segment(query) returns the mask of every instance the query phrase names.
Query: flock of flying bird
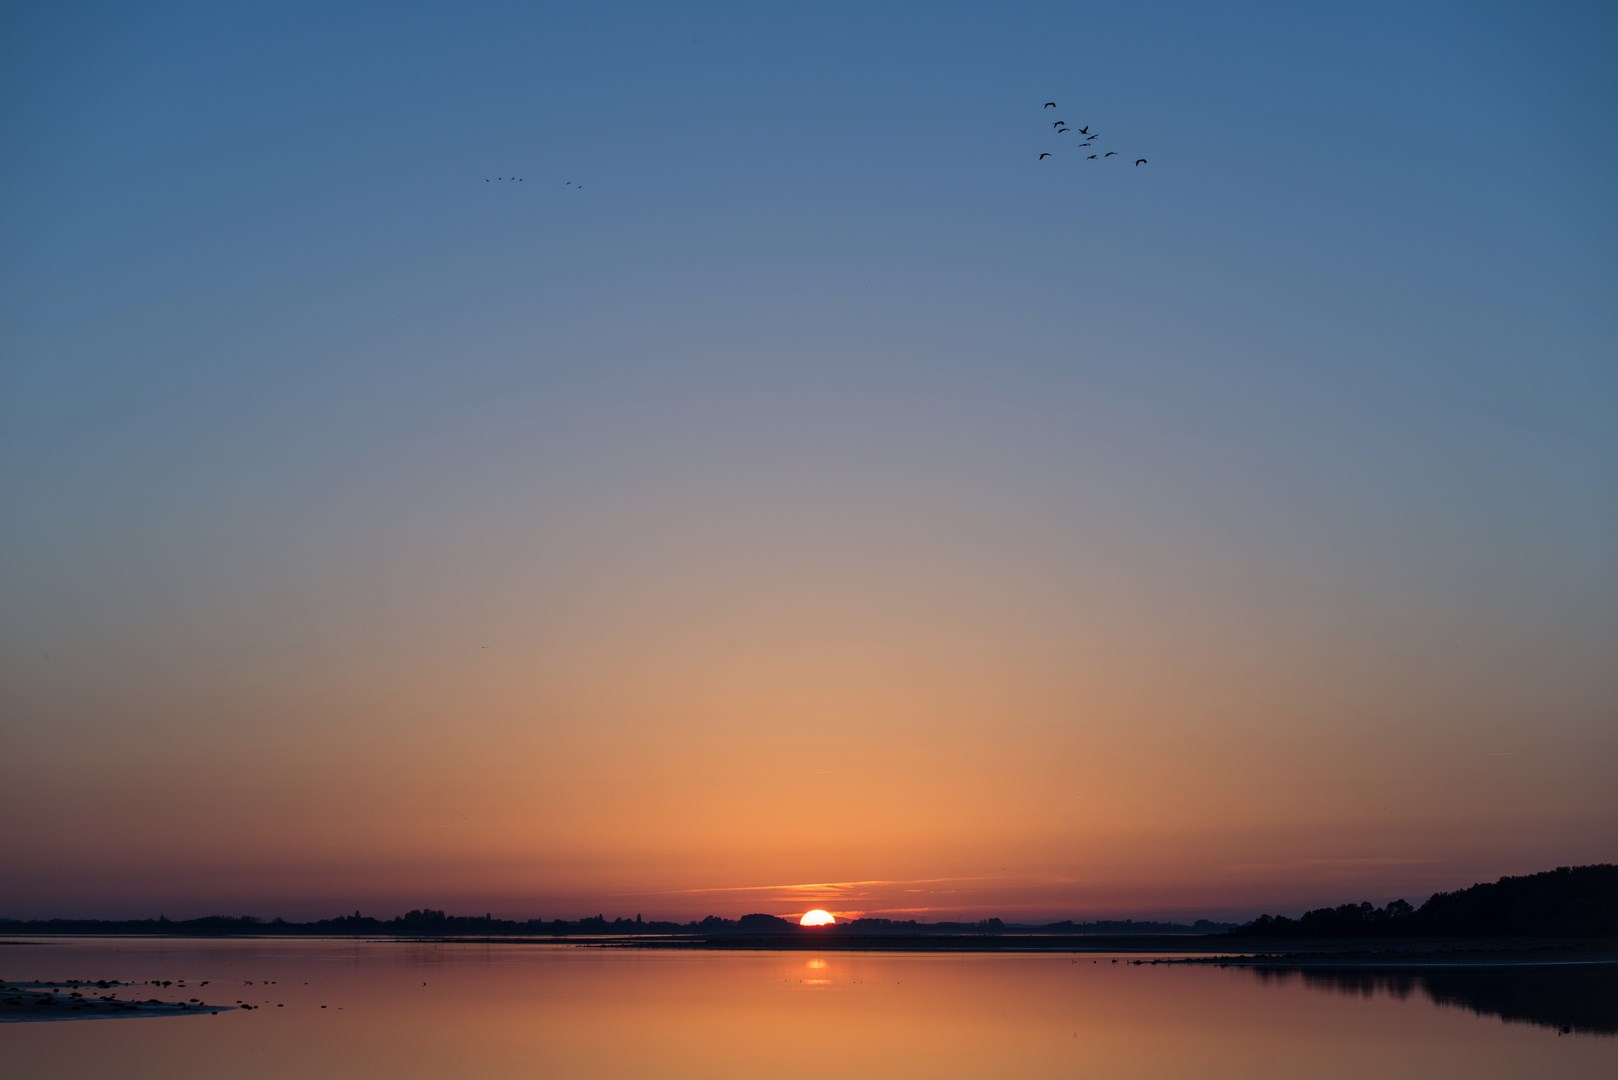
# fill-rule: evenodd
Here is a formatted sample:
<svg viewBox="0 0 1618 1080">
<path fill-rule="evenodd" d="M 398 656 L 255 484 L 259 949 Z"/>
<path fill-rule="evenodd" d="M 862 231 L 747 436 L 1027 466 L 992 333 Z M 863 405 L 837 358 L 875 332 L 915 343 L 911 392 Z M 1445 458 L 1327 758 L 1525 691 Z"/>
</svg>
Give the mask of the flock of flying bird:
<svg viewBox="0 0 1618 1080">
<path fill-rule="evenodd" d="M 498 177 L 494 178 L 485 178 L 485 182 L 524 182 L 525 178 L 519 177 Z M 582 190 L 582 185 L 570 180 L 566 182 L 566 186 L 575 186 L 578 190 Z"/>
<path fill-rule="evenodd" d="M 1091 149 L 1100 133 L 1092 133 L 1088 125 L 1076 129 L 1080 140 L 1076 143 L 1079 149 Z M 1086 160 L 1103 160 L 1117 155 L 1119 151 L 1107 151 L 1103 153 L 1093 153 L 1088 155 Z M 1060 119 L 1051 124 L 1057 135 L 1068 133 L 1070 129 L 1065 121 Z M 498 177 L 485 179 L 485 183 L 498 182 L 524 182 L 524 177 Z M 1057 109 L 1057 102 L 1049 101 L 1044 104 L 1043 109 Z M 1049 152 L 1041 152 L 1037 159 L 1042 161 L 1053 155 Z M 576 184 L 572 181 L 567 181 L 566 185 L 582 191 L 582 184 Z M 1136 167 L 1147 164 L 1147 159 L 1141 158 L 1134 161 Z"/>
<path fill-rule="evenodd" d="M 1078 149 L 1090 149 L 1100 134 L 1091 132 L 1089 125 L 1076 129 L 1083 141 L 1078 142 Z M 1065 120 L 1058 120 L 1051 125 L 1058 135 L 1066 133 L 1070 130 Z M 1101 154 L 1091 153 L 1085 160 L 1100 160 L 1117 155 L 1118 151 L 1108 151 Z M 1051 101 L 1044 104 L 1043 109 L 1057 109 L 1057 102 Z M 1136 167 L 1149 163 L 1144 157 L 1135 161 Z M 1049 152 L 1043 152 L 1038 156 L 1041 161 L 1053 155 Z"/>
</svg>

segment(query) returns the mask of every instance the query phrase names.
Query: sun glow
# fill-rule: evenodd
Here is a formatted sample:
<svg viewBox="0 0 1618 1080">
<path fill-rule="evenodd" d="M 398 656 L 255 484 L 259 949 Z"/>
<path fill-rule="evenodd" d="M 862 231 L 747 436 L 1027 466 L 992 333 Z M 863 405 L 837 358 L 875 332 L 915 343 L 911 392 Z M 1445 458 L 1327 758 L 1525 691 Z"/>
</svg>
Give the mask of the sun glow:
<svg viewBox="0 0 1618 1080">
<path fill-rule="evenodd" d="M 814 927 L 834 924 L 836 920 L 832 914 L 822 909 L 814 909 L 804 914 L 800 920 L 800 926 Z"/>
</svg>

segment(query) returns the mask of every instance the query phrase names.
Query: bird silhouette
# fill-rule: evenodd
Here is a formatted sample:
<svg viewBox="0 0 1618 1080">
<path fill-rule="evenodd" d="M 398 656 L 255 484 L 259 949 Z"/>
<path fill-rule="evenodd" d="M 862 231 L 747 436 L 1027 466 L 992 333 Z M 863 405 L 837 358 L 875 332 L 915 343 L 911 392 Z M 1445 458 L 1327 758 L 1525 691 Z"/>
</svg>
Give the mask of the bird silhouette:
<svg viewBox="0 0 1618 1080">
<path fill-rule="evenodd" d="M 1137 167 L 1147 163 L 1147 159 L 1138 159 L 1134 162 Z"/>
<path fill-rule="evenodd" d="M 1046 102 L 1043 107 L 1046 108 L 1052 108 L 1056 107 L 1056 102 Z"/>
<path fill-rule="evenodd" d="M 1049 152 L 1039 154 L 1039 160 L 1042 160 L 1047 157 L 1051 156 Z"/>
<path fill-rule="evenodd" d="M 1104 154 L 1103 157 L 1114 156 L 1119 152 L 1113 151 Z"/>
<path fill-rule="evenodd" d="M 1089 135 L 1088 128 L 1087 126 L 1079 129 L 1082 134 Z"/>
<path fill-rule="evenodd" d="M 1086 160 L 1096 160 L 1099 155 L 1088 155 Z"/>
<path fill-rule="evenodd" d="M 1065 121 L 1060 121 L 1060 120 L 1054 123 L 1053 122 L 1053 127 L 1060 127 L 1065 126 Z"/>
</svg>

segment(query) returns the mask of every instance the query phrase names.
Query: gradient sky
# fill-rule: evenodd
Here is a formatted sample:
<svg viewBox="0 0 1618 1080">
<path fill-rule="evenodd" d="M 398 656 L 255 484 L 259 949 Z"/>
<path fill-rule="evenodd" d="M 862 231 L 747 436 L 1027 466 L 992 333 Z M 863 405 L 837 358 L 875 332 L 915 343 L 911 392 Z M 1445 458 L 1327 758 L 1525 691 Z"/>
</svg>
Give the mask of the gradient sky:
<svg viewBox="0 0 1618 1080">
<path fill-rule="evenodd" d="M 421 905 L 520 916 L 836 911 L 979 917 L 1223 916 L 1403 896 L 1618 854 L 1618 77 L 1609 62 L 1618 16 L 1612 4 L 688 4 L 210 3 L 0 4 L 0 761 L 3 916 L 390 913 Z M 1091 127 L 1120 157 L 1088 163 L 1054 119 Z"/>
</svg>

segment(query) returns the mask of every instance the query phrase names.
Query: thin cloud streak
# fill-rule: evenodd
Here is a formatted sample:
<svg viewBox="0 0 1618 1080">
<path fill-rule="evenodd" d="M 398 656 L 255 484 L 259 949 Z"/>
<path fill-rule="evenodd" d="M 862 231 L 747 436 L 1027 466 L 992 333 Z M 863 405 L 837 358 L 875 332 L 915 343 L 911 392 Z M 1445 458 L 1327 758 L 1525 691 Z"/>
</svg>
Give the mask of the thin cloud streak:
<svg viewBox="0 0 1618 1080">
<path fill-rule="evenodd" d="M 855 881 L 737 886 L 671 890 L 653 895 L 702 895 L 728 893 L 757 893 L 780 892 L 794 893 L 816 891 L 845 891 L 857 888 L 927 885 L 988 880 L 981 877 L 942 877 L 938 878 L 891 880 L 876 879 Z"/>
</svg>

